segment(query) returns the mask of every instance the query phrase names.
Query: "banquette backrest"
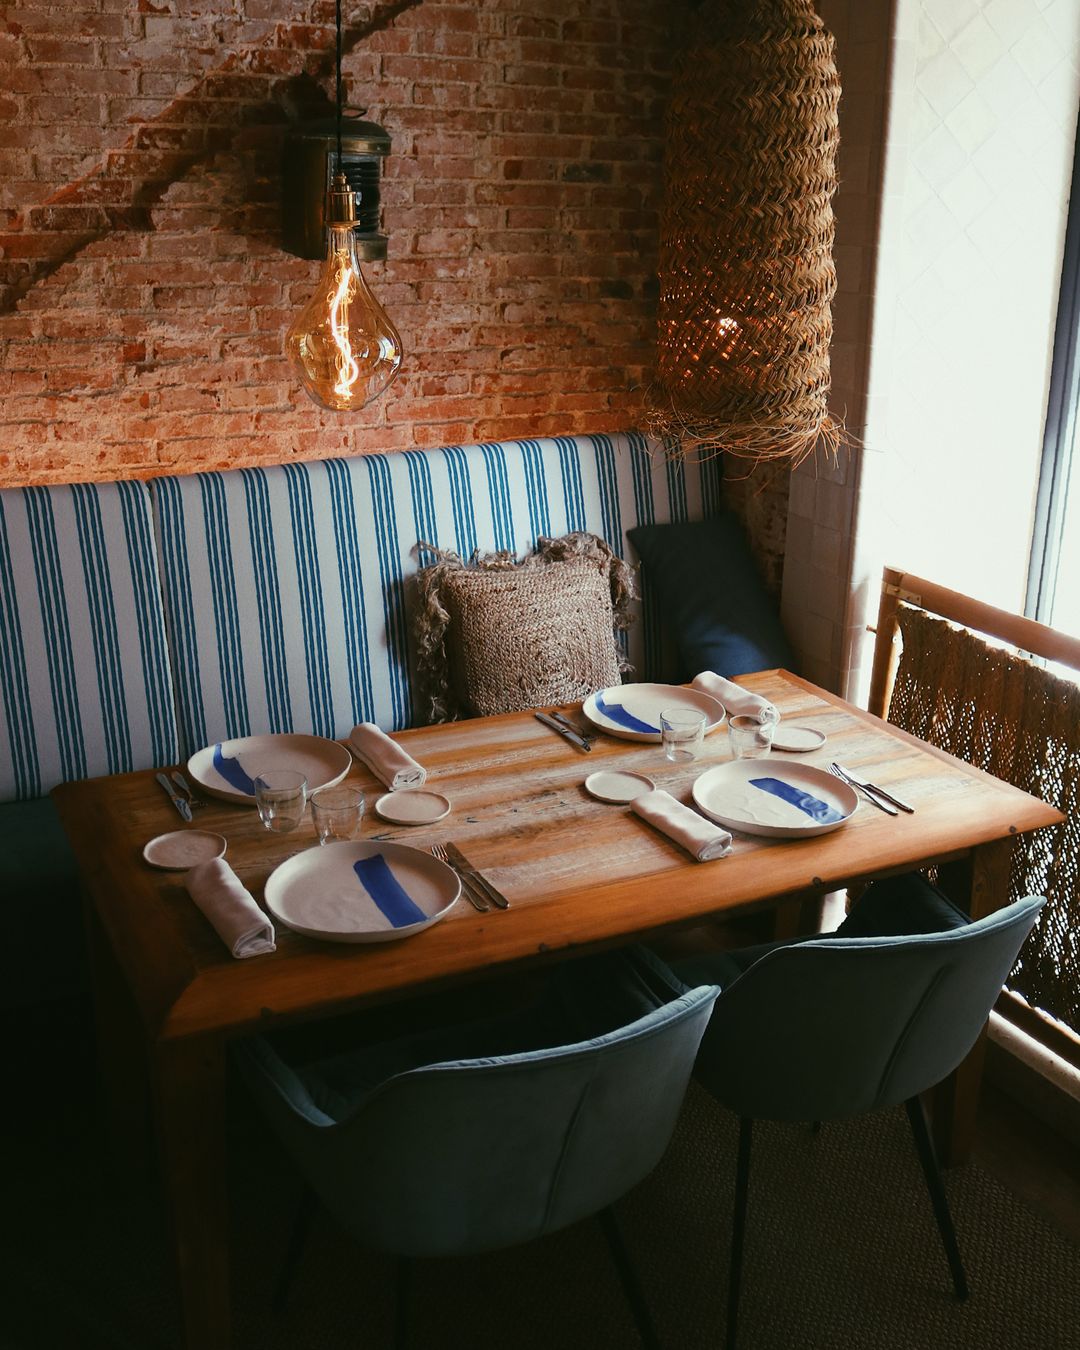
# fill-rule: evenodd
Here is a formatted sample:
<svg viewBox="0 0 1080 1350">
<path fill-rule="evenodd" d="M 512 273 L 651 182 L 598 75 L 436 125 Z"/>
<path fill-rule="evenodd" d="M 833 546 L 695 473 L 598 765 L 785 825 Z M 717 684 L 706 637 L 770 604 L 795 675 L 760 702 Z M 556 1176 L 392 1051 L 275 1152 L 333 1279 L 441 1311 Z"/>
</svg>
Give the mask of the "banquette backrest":
<svg viewBox="0 0 1080 1350">
<path fill-rule="evenodd" d="M 475 549 L 526 553 L 539 538 L 581 529 L 598 534 L 625 557 L 627 531 L 640 523 L 706 519 L 721 510 L 720 462 L 677 463 L 637 434 L 527 440 L 165 477 L 156 480 L 9 489 L 0 492 L 0 802 L 41 798 L 60 781 L 170 764 L 215 738 L 289 730 L 340 737 L 362 719 L 396 731 L 417 722 L 408 631 L 407 582 L 420 564 L 420 540 L 468 557 Z M 657 608 L 646 593 L 641 620 L 629 630 L 629 655 L 638 679 L 664 675 Z"/>
<path fill-rule="evenodd" d="M 171 664 L 167 648 L 149 493 L 145 483 L 121 482 L 3 490 L 0 494 L 0 801 L 39 799 L 61 781 L 115 773 L 173 761 L 178 753 Z"/>
</svg>

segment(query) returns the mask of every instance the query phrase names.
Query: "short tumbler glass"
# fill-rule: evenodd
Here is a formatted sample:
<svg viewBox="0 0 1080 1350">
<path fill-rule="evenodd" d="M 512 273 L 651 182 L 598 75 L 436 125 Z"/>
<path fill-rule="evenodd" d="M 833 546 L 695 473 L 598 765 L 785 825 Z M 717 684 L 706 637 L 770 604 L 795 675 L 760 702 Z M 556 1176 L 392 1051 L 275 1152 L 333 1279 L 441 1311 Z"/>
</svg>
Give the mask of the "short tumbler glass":
<svg viewBox="0 0 1080 1350">
<path fill-rule="evenodd" d="M 703 745 L 706 717 L 705 713 L 690 707 L 673 707 L 662 710 L 660 717 L 661 738 L 666 758 L 672 761 L 686 761 L 698 758 Z"/>
<path fill-rule="evenodd" d="M 339 840 L 351 840 L 357 836 L 365 809 L 364 795 L 360 788 L 344 784 L 322 788 L 312 793 L 310 799 L 314 827 L 320 845 Z"/>
<path fill-rule="evenodd" d="M 730 718 L 728 723 L 731 752 L 735 759 L 761 757 L 770 753 L 775 726 L 775 721 L 761 722 L 756 716 L 746 715 L 737 715 Z"/>
<path fill-rule="evenodd" d="M 304 814 L 307 791 L 307 779 L 301 772 L 289 770 L 269 770 L 254 779 L 256 801 L 260 817 L 265 828 L 274 833 L 290 832 L 298 826 Z"/>
</svg>

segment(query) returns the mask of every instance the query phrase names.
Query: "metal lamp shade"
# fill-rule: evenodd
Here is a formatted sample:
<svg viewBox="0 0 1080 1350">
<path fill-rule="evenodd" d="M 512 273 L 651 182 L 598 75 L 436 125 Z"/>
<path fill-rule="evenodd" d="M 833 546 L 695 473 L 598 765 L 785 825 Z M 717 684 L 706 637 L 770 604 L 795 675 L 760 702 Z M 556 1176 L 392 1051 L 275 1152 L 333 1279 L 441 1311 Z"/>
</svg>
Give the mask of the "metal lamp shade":
<svg viewBox="0 0 1080 1350">
<path fill-rule="evenodd" d="M 379 233 L 381 164 L 390 151 L 391 141 L 385 130 L 376 124 L 349 117 L 342 122 L 341 157 L 339 165 L 336 141 L 336 124 L 332 119 L 299 124 L 287 131 L 284 148 L 282 193 L 283 225 L 283 248 L 296 256 L 312 260 L 326 257 L 326 201 L 335 173 L 343 172 L 357 200 L 355 235 L 357 257 L 364 261 L 383 260 L 387 253 L 387 237 Z"/>
</svg>

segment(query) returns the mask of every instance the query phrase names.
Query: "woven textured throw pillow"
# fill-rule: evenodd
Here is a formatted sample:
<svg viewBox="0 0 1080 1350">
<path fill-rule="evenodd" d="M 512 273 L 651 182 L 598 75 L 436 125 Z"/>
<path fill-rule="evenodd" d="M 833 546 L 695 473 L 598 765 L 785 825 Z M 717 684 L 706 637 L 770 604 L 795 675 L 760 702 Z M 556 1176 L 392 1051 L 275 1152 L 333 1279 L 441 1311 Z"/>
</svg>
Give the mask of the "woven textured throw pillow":
<svg viewBox="0 0 1080 1350">
<path fill-rule="evenodd" d="M 535 552 L 519 563 L 511 553 L 474 554 L 467 564 L 457 555 L 420 542 L 418 548 L 436 560 L 418 572 L 420 601 L 415 622 L 421 706 L 430 721 L 504 713 L 582 699 L 595 690 L 617 684 L 629 666 L 621 656 L 615 634 L 630 623 L 629 602 L 635 597 L 633 572 L 599 536 L 574 532 L 557 539 L 539 538 Z"/>
</svg>

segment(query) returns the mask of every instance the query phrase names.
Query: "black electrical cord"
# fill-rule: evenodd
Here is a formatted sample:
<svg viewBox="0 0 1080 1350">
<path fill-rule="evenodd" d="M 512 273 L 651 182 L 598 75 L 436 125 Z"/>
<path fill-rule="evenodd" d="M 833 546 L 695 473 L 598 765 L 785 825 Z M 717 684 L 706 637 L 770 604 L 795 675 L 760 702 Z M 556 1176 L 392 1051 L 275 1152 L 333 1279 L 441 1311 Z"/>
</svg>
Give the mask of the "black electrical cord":
<svg viewBox="0 0 1080 1350">
<path fill-rule="evenodd" d="M 336 83 L 335 87 L 336 105 L 336 134 L 338 171 L 341 172 L 342 158 L 342 112 L 343 106 L 342 83 L 342 27 L 341 0 L 336 0 L 335 20 L 336 24 Z"/>
</svg>

